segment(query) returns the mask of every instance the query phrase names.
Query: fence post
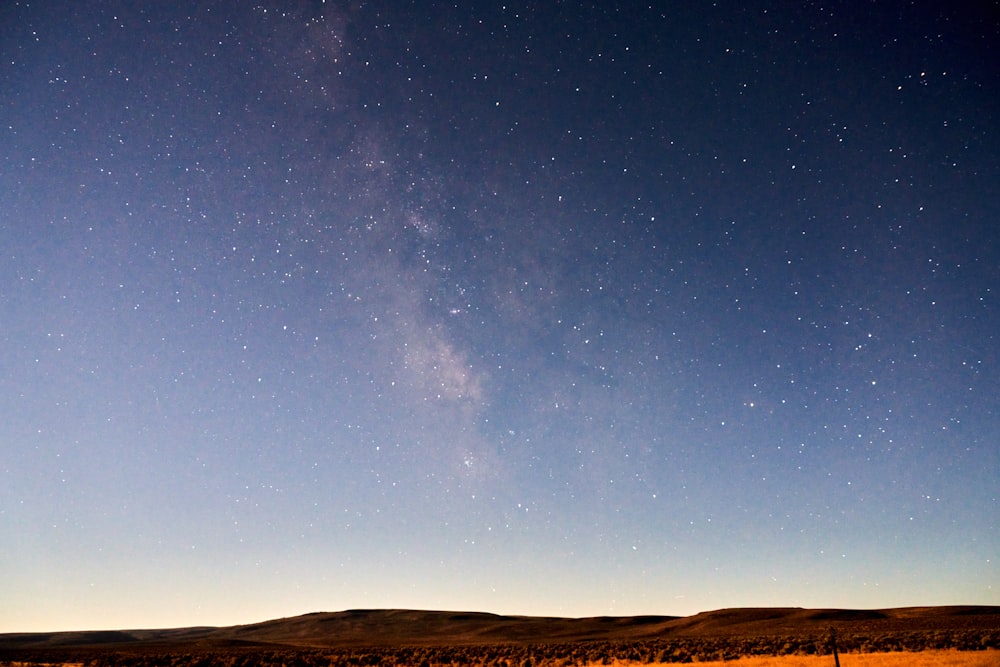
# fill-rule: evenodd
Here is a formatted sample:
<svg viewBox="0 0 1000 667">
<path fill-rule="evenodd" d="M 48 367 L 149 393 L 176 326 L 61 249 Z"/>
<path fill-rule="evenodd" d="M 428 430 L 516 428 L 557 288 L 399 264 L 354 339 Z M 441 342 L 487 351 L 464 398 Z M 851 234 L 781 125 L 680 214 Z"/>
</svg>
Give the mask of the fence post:
<svg viewBox="0 0 1000 667">
<path fill-rule="evenodd" d="M 834 660 L 835 660 L 835 667 L 840 667 L 839 657 L 838 652 L 836 641 L 836 633 L 835 628 L 831 625 L 830 632 L 830 638 Z"/>
</svg>

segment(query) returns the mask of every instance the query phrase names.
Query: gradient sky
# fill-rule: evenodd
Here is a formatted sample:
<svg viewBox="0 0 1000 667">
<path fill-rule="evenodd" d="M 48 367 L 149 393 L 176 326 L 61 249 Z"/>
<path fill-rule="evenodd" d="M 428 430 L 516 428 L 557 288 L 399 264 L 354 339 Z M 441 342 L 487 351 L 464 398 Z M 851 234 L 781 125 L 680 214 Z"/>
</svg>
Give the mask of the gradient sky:
<svg viewBox="0 0 1000 667">
<path fill-rule="evenodd" d="M 395 607 L 571 616 L 692 613 L 731 606 L 881 607 L 959 603 L 1000 604 L 1000 230 L 999 17 L 995 3 L 750 3 L 402 2 L 83 2 L 3 2 L 0 28 L 0 631 L 229 625 L 322 610 Z"/>
</svg>

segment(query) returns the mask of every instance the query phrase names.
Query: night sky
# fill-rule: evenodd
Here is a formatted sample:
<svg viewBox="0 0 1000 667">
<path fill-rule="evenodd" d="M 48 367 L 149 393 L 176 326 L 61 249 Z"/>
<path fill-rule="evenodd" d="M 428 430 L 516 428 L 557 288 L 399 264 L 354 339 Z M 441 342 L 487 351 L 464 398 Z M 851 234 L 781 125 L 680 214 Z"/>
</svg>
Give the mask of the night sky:
<svg viewBox="0 0 1000 667">
<path fill-rule="evenodd" d="M 0 16 L 0 631 L 228 625 L 323 610 L 402 607 L 567 616 L 695 613 L 730 606 L 882 607 L 947 604 L 1000 604 L 1000 68 L 1000 11 L 996 2 L 767 3 L 387 2 L 5 2 Z"/>
</svg>

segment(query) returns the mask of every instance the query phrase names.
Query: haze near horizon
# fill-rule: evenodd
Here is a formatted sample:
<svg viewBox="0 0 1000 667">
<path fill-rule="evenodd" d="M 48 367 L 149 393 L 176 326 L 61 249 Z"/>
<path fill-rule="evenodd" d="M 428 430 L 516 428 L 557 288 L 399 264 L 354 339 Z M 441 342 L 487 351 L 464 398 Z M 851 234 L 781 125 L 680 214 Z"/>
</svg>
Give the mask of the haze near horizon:
<svg viewBox="0 0 1000 667">
<path fill-rule="evenodd" d="M 729 607 L 783 606 L 859 608 L 1000 603 L 1000 464 L 998 83 L 996 11 L 955 4 L 885 2 L 864 7 L 754 2 L 737 6 L 558 3 L 408 3 L 5 3 L 0 16 L 0 632 L 233 625 L 323 610 L 378 608 L 465 610 L 532 616 L 683 615 Z"/>
</svg>

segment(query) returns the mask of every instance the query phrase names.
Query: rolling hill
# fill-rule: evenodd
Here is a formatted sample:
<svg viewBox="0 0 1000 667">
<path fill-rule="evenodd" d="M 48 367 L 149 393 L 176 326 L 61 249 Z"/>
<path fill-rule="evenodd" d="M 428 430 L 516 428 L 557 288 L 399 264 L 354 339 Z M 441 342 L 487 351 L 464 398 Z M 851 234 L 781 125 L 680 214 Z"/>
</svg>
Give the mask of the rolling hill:
<svg viewBox="0 0 1000 667">
<path fill-rule="evenodd" d="M 596 641 L 634 641 L 651 639 L 823 634 L 834 626 L 839 632 L 872 633 L 981 629 L 1000 631 L 1000 606 L 945 606 L 870 610 L 779 608 L 745 608 L 714 610 L 686 617 L 652 616 L 571 618 L 496 615 L 491 613 L 405 610 L 352 610 L 337 612 L 320 612 L 232 627 L 198 627 L 155 630 L 123 630 L 0 634 L 0 651 L 63 649 L 183 650 L 211 651 L 238 647 L 244 649 L 336 648 L 561 643 Z"/>
</svg>

